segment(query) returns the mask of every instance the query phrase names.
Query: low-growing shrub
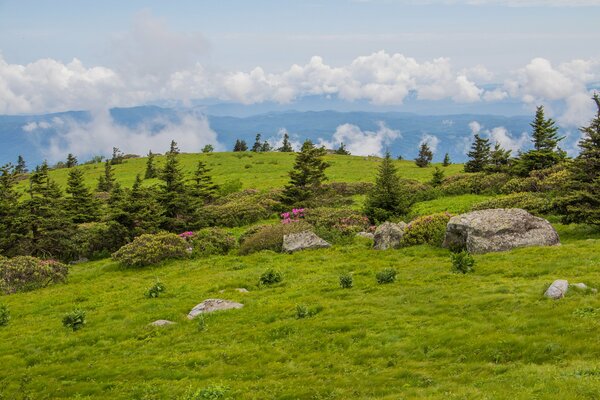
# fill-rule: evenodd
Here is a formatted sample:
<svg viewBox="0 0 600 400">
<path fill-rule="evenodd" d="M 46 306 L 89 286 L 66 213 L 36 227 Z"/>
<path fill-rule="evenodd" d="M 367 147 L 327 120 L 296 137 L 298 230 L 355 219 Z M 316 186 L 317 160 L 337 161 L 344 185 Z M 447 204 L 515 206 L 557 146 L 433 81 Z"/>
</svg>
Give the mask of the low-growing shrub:
<svg viewBox="0 0 600 400">
<path fill-rule="evenodd" d="M 219 385 L 215 385 L 200 389 L 194 391 L 190 389 L 180 400 L 224 400 L 227 398 L 226 395 L 230 388 L 223 386 Z"/>
<path fill-rule="evenodd" d="M 310 225 L 303 221 L 302 221 L 285 224 L 266 225 L 259 228 L 250 228 L 255 232 L 245 236 L 240 244 L 239 253 L 245 255 L 264 250 L 270 250 L 281 253 L 283 244 L 283 237 L 288 234 L 301 232 L 308 230 L 312 230 Z"/>
<path fill-rule="evenodd" d="M 45 287 L 53 283 L 65 282 L 69 271 L 67 266 L 55 260 L 43 260 L 29 256 L 17 256 L 17 257 L 0 260 L 0 291 L 4 294 L 8 294 L 33 290 Z"/>
<path fill-rule="evenodd" d="M 197 227 L 215 226 L 234 227 L 247 225 L 268 218 L 276 212 L 282 205 L 267 193 L 261 193 L 255 190 L 246 190 L 241 192 L 231 194 L 213 203 L 200 208 L 196 214 Z"/>
<path fill-rule="evenodd" d="M 145 297 L 150 298 L 157 298 L 163 293 L 166 291 L 166 287 L 163 283 L 158 280 L 145 292 Z"/>
<path fill-rule="evenodd" d="M 76 309 L 64 315 L 62 322 L 64 327 L 72 329 L 74 331 L 81 329 L 86 323 L 86 312 L 80 309 Z"/>
<path fill-rule="evenodd" d="M 551 212 L 553 208 L 551 199 L 546 195 L 542 193 L 522 192 L 524 193 L 514 193 L 484 201 L 473 205 L 471 210 L 480 210 L 498 208 L 521 208 L 526 210 L 533 214 L 543 214 Z"/>
<path fill-rule="evenodd" d="M 353 286 L 353 278 L 351 274 L 349 273 L 345 273 L 340 275 L 339 280 L 339 284 L 341 288 L 346 288 L 344 289 L 352 288 Z"/>
<path fill-rule="evenodd" d="M 336 208 L 320 207 L 305 210 L 305 221 L 311 224 L 314 228 L 316 234 L 329 242 L 339 242 L 344 240 L 344 238 L 353 238 L 356 233 L 367 230 L 370 226 L 369 219 L 364 215 L 356 210 L 341 208 Z"/>
<path fill-rule="evenodd" d="M 510 180 L 510 175 L 503 173 L 471 173 L 469 174 L 461 174 L 448 177 L 443 180 L 440 190 L 444 195 L 480 194 L 493 194 L 500 193 L 503 187 Z"/>
<path fill-rule="evenodd" d="M 452 270 L 457 273 L 461 273 L 465 274 L 473 271 L 473 269 L 475 262 L 474 258 L 467 251 L 463 250 L 463 251 L 451 254 Z"/>
<path fill-rule="evenodd" d="M 441 246 L 444 239 L 447 224 L 451 216 L 449 213 L 445 212 L 416 218 L 406 226 L 401 242 L 401 246 L 408 246 L 426 244 L 437 246 Z"/>
<path fill-rule="evenodd" d="M 134 241 L 122 247 L 116 252 L 112 254 L 112 258 L 125 266 L 132 267 L 137 267 L 155 264 L 167 259 L 180 258 L 184 258 L 189 256 L 188 245 L 185 240 L 173 233 L 159 233 L 157 234 L 144 234 L 134 239 Z"/>
<path fill-rule="evenodd" d="M 261 275 L 259 279 L 260 284 L 265 285 L 269 285 L 281 282 L 283 278 L 281 273 L 278 271 L 273 269 L 269 269 L 262 274 Z"/>
<path fill-rule="evenodd" d="M 8 307 L 4 304 L 0 304 L 0 326 L 7 326 L 10 320 L 10 311 Z"/>
<path fill-rule="evenodd" d="M 305 305 L 299 304 L 297 305 L 296 306 L 296 318 L 299 319 L 305 318 L 309 316 L 309 311 L 307 306 Z"/>
<path fill-rule="evenodd" d="M 193 249 L 192 256 L 197 257 L 203 257 L 211 255 L 221 255 L 226 254 L 236 246 L 236 240 L 233 235 L 220 228 L 206 228 L 196 232 L 190 239 L 191 244 Z"/>
<path fill-rule="evenodd" d="M 379 284 L 393 283 L 396 279 L 397 273 L 396 269 L 392 268 L 386 268 L 376 273 L 376 279 Z"/>
<path fill-rule="evenodd" d="M 128 234 L 127 229 L 123 226 L 113 221 L 107 223 L 101 222 L 95 222 L 80 224 L 76 228 L 73 240 L 78 253 L 76 259 L 86 258 L 91 259 L 98 259 L 108 257 L 113 252 L 117 250 L 127 242 Z"/>
</svg>

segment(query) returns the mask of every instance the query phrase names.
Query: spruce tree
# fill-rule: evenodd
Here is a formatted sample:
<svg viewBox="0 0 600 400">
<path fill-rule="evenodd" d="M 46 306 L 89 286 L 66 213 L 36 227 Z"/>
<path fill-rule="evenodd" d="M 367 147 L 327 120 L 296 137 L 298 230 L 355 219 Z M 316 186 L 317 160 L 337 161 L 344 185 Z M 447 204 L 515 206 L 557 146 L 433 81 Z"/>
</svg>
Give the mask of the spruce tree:
<svg viewBox="0 0 600 400">
<path fill-rule="evenodd" d="M 339 148 L 335 150 L 335 154 L 342 155 L 350 155 L 351 153 L 345 148 L 345 144 L 342 142 L 339 147 Z"/>
<path fill-rule="evenodd" d="M 144 179 L 149 179 L 156 178 L 157 176 L 157 170 L 154 164 L 155 154 L 150 150 L 148 153 L 146 163 L 146 167 L 144 177 Z"/>
<path fill-rule="evenodd" d="M 248 150 L 248 148 L 246 142 L 243 140 L 241 140 L 237 139 L 233 150 L 235 152 L 243 152 Z"/>
<path fill-rule="evenodd" d="M 445 167 L 451 165 L 451 161 L 448 153 L 445 153 L 445 154 L 442 165 Z"/>
<path fill-rule="evenodd" d="M 15 173 L 18 174 L 23 174 L 28 172 L 26 165 L 26 163 L 23 157 L 24 156 L 19 155 L 17 160 L 17 164 L 15 167 Z"/>
<path fill-rule="evenodd" d="M 564 221 L 568 223 L 586 223 L 600 226 L 600 96 L 595 92 L 593 99 L 598 110 L 595 117 L 588 126 L 580 128 L 583 136 L 579 143 L 580 153 L 573 161 L 570 166 L 571 179 L 569 187 L 568 194 L 557 200 L 560 212 L 564 215 Z"/>
<path fill-rule="evenodd" d="M 287 132 L 285 133 L 284 134 L 283 139 L 282 146 L 277 149 L 277 151 L 282 152 L 293 152 L 293 149 L 289 141 L 289 136 Z"/>
<path fill-rule="evenodd" d="M 490 153 L 489 164 L 486 169 L 491 172 L 501 172 L 507 169 L 509 165 L 510 161 L 511 150 L 506 150 L 502 148 L 500 144 L 496 142 L 493 149 Z"/>
<path fill-rule="evenodd" d="M 262 148 L 261 137 L 261 133 L 257 134 L 251 151 L 256 152 L 260 152 Z"/>
<path fill-rule="evenodd" d="M 119 164 L 123 163 L 124 155 L 118 147 L 113 147 L 112 157 L 110 161 L 113 165 Z"/>
<path fill-rule="evenodd" d="M 289 205 L 302 204 L 313 197 L 326 179 L 324 170 L 330 165 L 322 159 L 326 152 L 324 148 L 317 148 L 310 140 L 306 140 L 297 154 L 293 170 L 289 172 L 290 178 L 290 182 L 286 185 L 282 194 L 282 201 Z"/>
<path fill-rule="evenodd" d="M 214 146 L 210 144 L 208 144 L 204 146 L 201 151 L 203 152 L 201 153 L 212 153 L 214 150 Z"/>
<path fill-rule="evenodd" d="M 75 223 L 83 223 L 97 220 L 99 215 L 99 204 L 90 191 L 85 185 L 83 171 L 79 168 L 72 168 L 69 172 L 66 192 L 71 195 L 71 196 L 66 199 L 66 209 L 71 219 Z"/>
<path fill-rule="evenodd" d="M 98 180 L 97 189 L 95 189 L 99 192 L 110 192 L 115 184 L 115 180 L 112 165 L 108 159 L 105 162 L 103 175 L 99 176 Z"/>
<path fill-rule="evenodd" d="M 378 171 L 373 189 L 368 194 L 365 203 L 365 215 L 369 218 L 372 223 L 378 223 L 386 221 L 394 217 L 407 213 L 410 207 L 410 201 L 408 196 L 404 192 L 389 152 L 388 151 L 379 166 Z"/>
<path fill-rule="evenodd" d="M 192 195 L 196 198 L 200 199 L 202 203 L 215 197 L 218 187 L 218 186 L 213 183 L 212 178 L 209 174 L 211 170 L 207 167 L 205 163 L 200 160 L 197 165 L 192 182 Z"/>
<path fill-rule="evenodd" d="M 178 158 L 178 150 L 175 142 L 173 140 L 170 151 L 166 155 L 166 161 L 164 166 L 160 172 L 159 177 L 163 182 L 159 197 L 160 202 L 165 211 L 165 229 L 172 231 L 185 228 L 186 219 L 189 215 L 190 205 L 186 195 L 186 189 L 183 175 Z"/>
<path fill-rule="evenodd" d="M 165 223 L 164 214 L 164 209 L 158 201 L 153 190 L 142 187 L 142 181 L 140 176 L 136 174 L 136 179 L 128 195 L 124 195 L 124 202 L 118 207 L 113 207 L 113 218 L 122 225 L 125 226 L 130 233 L 130 237 L 135 237 L 145 233 L 157 233 Z"/>
<path fill-rule="evenodd" d="M 17 182 L 16 171 L 11 164 L 7 164 L 0 167 L 0 254 L 6 255 L 10 249 L 15 247 L 15 222 L 19 219 L 18 208 L 18 204 L 19 196 L 15 190 L 15 186 Z"/>
<path fill-rule="evenodd" d="M 172 140 L 170 144 L 170 148 L 168 153 L 170 154 L 174 154 L 176 155 L 180 153 L 180 149 L 179 149 L 177 144 L 175 140 Z"/>
<path fill-rule="evenodd" d="M 76 157 L 72 154 L 70 152 L 67 156 L 67 157 L 65 165 L 67 168 L 71 168 L 75 167 L 78 163 L 78 161 Z"/>
<path fill-rule="evenodd" d="M 444 175 L 444 171 L 443 170 L 436 166 L 434 171 L 432 175 L 432 178 L 430 182 L 433 187 L 437 187 L 441 185 L 443 182 Z"/>
<path fill-rule="evenodd" d="M 269 141 L 264 141 L 260 148 L 260 152 L 270 152 L 272 149 L 271 145 L 267 142 Z"/>
<path fill-rule="evenodd" d="M 468 153 L 469 160 L 465 163 L 464 168 L 464 172 L 481 172 L 488 166 L 490 158 L 490 148 L 489 139 L 482 138 L 479 134 L 474 134 L 474 140 L 471 146 L 471 149 Z"/>
<path fill-rule="evenodd" d="M 420 167 L 426 167 L 431 163 L 433 156 L 433 154 L 428 145 L 425 141 L 420 146 L 420 148 L 418 156 L 415 160 L 416 165 Z"/>
</svg>

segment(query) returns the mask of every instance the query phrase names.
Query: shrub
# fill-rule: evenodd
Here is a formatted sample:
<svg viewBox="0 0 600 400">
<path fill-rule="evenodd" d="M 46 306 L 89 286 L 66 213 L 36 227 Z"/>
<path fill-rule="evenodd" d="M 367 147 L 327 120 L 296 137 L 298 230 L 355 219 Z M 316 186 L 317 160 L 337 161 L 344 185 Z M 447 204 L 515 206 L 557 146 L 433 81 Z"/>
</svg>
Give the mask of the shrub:
<svg viewBox="0 0 600 400">
<path fill-rule="evenodd" d="M 495 208 L 522 208 L 534 214 L 544 214 L 552 211 L 552 203 L 546 194 L 539 193 L 523 192 L 525 193 L 515 193 L 487 200 L 473 205 L 471 210 L 481 210 Z"/>
<path fill-rule="evenodd" d="M 270 217 L 276 210 L 280 209 L 281 204 L 275 200 L 267 193 L 261 193 L 255 190 L 245 190 L 245 191 L 231 194 L 219 200 L 213 204 L 207 205 L 199 209 L 197 213 L 197 227 L 215 226 L 234 227 L 247 225 Z"/>
<path fill-rule="evenodd" d="M 307 306 L 299 304 L 299 305 L 296 306 L 296 318 L 299 319 L 305 318 L 309 316 L 309 311 Z"/>
<path fill-rule="evenodd" d="M 85 325 L 86 321 L 86 312 L 80 309 L 76 309 L 64 315 L 62 322 L 64 327 L 72 329 L 74 331 L 81 329 Z"/>
<path fill-rule="evenodd" d="M 370 226 L 369 219 L 364 215 L 356 210 L 348 209 L 340 209 L 324 207 L 305 210 L 305 221 L 311 224 L 315 229 L 316 234 L 329 242 L 338 242 L 348 238 L 353 238 L 357 232 L 367 230 Z"/>
<path fill-rule="evenodd" d="M 453 271 L 457 273 L 461 273 L 465 274 L 473 271 L 473 269 L 475 262 L 474 258 L 467 251 L 463 250 L 463 251 L 451 254 L 451 258 L 452 266 Z"/>
<path fill-rule="evenodd" d="M 396 279 L 397 271 L 393 268 L 386 268 L 376 273 L 376 279 L 379 284 L 393 283 Z"/>
<path fill-rule="evenodd" d="M 441 192 L 446 195 L 479 194 L 493 194 L 500 193 L 504 185 L 509 181 L 510 177 L 508 174 L 502 173 L 473 173 L 471 174 L 463 174 L 451 176 L 445 179 L 440 187 Z"/>
<path fill-rule="evenodd" d="M 226 394 L 229 390 L 229 388 L 224 386 L 219 385 L 215 385 L 193 391 L 194 390 L 190 390 L 179 400 L 215 400 L 226 399 Z"/>
<path fill-rule="evenodd" d="M 113 252 L 117 250 L 127 242 L 128 233 L 125 227 L 113 221 L 107 223 L 97 222 L 86 223 L 77 225 L 73 239 L 78 252 L 77 259 L 81 258 L 98 259 L 107 257 Z"/>
<path fill-rule="evenodd" d="M 212 255 L 219 255 L 226 254 L 236 246 L 236 240 L 233 235 L 219 228 L 205 228 L 195 233 L 193 237 L 190 239 L 193 250 L 192 255 L 202 257 Z"/>
<path fill-rule="evenodd" d="M 339 195 L 345 197 L 357 195 L 364 195 L 368 193 L 373 188 L 374 184 L 369 182 L 333 182 L 322 185 L 322 189 L 325 190 L 334 192 Z"/>
<path fill-rule="evenodd" d="M 259 228 L 250 228 L 255 232 L 249 235 L 245 235 L 239 249 L 240 254 L 245 255 L 264 250 L 270 250 L 281 253 L 283 244 L 283 237 L 288 234 L 311 230 L 310 225 L 302 221 L 286 224 L 282 224 L 266 225 Z"/>
<path fill-rule="evenodd" d="M 9 307 L 4 304 L 0 304 L 0 326 L 5 326 L 9 323 L 10 319 L 10 312 Z"/>
<path fill-rule="evenodd" d="M 42 288 L 54 283 L 65 282 L 68 274 L 68 266 L 54 260 L 43 260 L 29 256 L 18 256 L 10 259 L 0 260 L 0 291 L 5 294 L 28 291 Z"/>
<path fill-rule="evenodd" d="M 345 289 L 352 288 L 353 286 L 353 278 L 351 274 L 349 273 L 345 273 L 340 275 L 339 280 L 340 287 Z"/>
<path fill-rule="evenodd" d="M 137 267 L 155 264 L 167 259 L 178 258 L 184 258 L 189 256 L 187 242 L 177 235 L 172 233 L 159 233 L 157 234 L 145 234 L 135 238 L 133 242 L 122 247 L 116 252 L 112 254 L 112 258 L 125 266 L 132 267 Z"/>
<path fill-rule="evenodd" d="M 267 285 L 269 285 L 281 282 L 283 278 L 281 273 L 278 271 L 273 269 L 269 269 L 262 274 L 261 275 L 259 279 L 260 283 L 260 284 Z"/>
<path fill-rule="evenodd" d="M 449 213 L 445 212 L 416 218 L 406 226 L 401 242 L 401 246 L 408 246 L 426 244 L 437 246 L 441 246 L 444 239 L 447 224 L 451 216 Z"/>
<path fill-rule="evenodd" d="M 160 296 L 160 294 L 166 291 L 166 289 L 165 285 L 158 280 L 145 292 L 145 297 L 150 298 L 156 298 Z"/>
</svg>

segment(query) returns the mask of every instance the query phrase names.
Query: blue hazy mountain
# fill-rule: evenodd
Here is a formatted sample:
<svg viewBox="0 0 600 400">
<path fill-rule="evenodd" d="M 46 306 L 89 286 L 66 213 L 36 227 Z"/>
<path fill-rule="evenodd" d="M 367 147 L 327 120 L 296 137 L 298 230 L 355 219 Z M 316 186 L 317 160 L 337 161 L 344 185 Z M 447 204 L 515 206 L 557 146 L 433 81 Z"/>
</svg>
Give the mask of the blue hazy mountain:
<svg viewBox="0 0 600 400">
<path fill-rule="evenodd" d="M 475 120 L 486 129 L 502 126 L 516 138 L 528 130 L 532 116 L 519 115 L 507 116 L 492 114 L 462 113 L 439 115 L 423 115 L 412 112 L 386 111 L 387 112 L 324 110 L 319 111 L 297 110 L 273 110 L 266 105 L 254 107 L 216 103 L 199 105 L 187 109 L 150 106 L 111 109 L 110 114 L 115 124 L 133 128 L 143 125 L 153 132 L 159 131 L 166 121 L 177 123 L 185 113 L 202 113 L 208 117 L 211 128 L 218 134 L 218 142 L 230 150 L 236 139 L 243 139 L 251 146 L 257 133 L 261 133 L 263 139 L 275 137 L 281 129 L 286 129 L 298 142 L 308 138 L 314 141 L 321 139 L 330 140 L 337 127 L 343 124 L 352 124 L 364 131 L 377 131 L 381 122 L 391 129 L 399 130 L 402 136 L 387 146 L 393 156 L 401 155 L 405 158 L 414 158 L 423 135 L 434 135 L 439 141 L 435 160 L 441 160 L 445 152 L 449 153 L 453 161 L 465 161 L 464 150 L 472 135 L 468 124 Z M 43 149 L 58 132 L 54 127 L 28 132 L 26 128 L 28 124 L 44 124 L 49 127 L 56 118 L 84 123 L 92 119 L 91 113 L 84 111 L 72 111 L 64 113 L 22 116 L 0 116 L 0 163 L 14 162 L 19 154 L 24 156 L 29 165 L 40 163 L 44 158 Z M 82 161 L 91 155 L 77 155 Z M 268 112 L 246 115 L 251 112 L 267 111 Z"/>
</svg>

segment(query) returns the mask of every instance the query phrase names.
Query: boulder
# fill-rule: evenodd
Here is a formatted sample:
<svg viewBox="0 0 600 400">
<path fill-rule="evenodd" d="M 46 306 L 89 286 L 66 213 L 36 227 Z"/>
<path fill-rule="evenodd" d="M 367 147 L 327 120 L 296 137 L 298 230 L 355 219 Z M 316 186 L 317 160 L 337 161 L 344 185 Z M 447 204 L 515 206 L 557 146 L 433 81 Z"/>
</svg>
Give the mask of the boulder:
<svg viewBox="0 0 600 400">
<path fill-rule="evenodd" d="M 239 303 L 227 300 L 217 299 L 207 299 L 202 302 L 194 307 L 188 314 L 188 319 L 192 319 L 200 314 L 223 310 L 232 309 L 238 309 L 243 307 L 244 305 Z"/>
<path fill-rule="evenodd" d="M 536 246 L 548 246 L 560 244 L 559 237 L 556 231 L 549 222 L 544 219 L 533 216 L 524 209 L 491 209 L 476 211 L 452 217 L 447 224 L 444 247 L 457 248 L 463 248 L 472 253 L 483 253 L 504 251 L 519 247 Z"/>
<path fill-rule="evenodd" d="M 547 298 L 558 299 L 563 298 L 567 291 L 568 291 L 569 285 L 568 281 L 560 279 L 554 281 L 548 288 L 544 294 Z"/>
<path fill-rule="evenodd" d="M 168 320 L 164 320 L 160 319 L 162 320 L 157 320 L 149 324 L 151 326 L 155 326 L 157 327 L 171 325 L 176 323 L 173 322 Z"/>
<path fill-rule="evenodd" d="M 374 244 L 373 248 L 377 250 L 385 250 L 391 248 L 400 248 L 400 243 L 406 227 L 406 223 L 402 222 L 398 223 L 385 222 L 376 228 L 374 235 Z"/>
<path fill-rule="evenodd" d="M 358 232 L 356 235 L 356 236 L 361 237 L 372 240 L 374 240 L 374 234 L 370 232 L 366 232 L 362 231 L 364 232 Z"/>
<path fill-rule="evenodd" d="M 295 233 L 284 235 L 283 242 L 283 251 L 292 253 L 293 252 L 301 250 L 310 249 L 327 248 L 331 246 L 328 242 L 319 237 L 311 231 L 302 231 L 304 232 Z"/>
</svg>

